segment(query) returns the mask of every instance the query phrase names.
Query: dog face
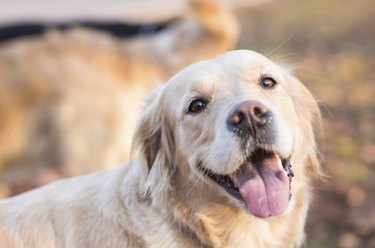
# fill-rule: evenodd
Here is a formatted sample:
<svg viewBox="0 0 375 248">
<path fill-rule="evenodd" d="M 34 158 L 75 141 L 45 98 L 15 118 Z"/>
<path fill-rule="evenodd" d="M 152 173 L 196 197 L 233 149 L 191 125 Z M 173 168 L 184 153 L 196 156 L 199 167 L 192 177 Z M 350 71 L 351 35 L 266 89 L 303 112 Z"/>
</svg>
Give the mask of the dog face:
<svg viewBox="0 0 375 248">
<path fill-rule="evenodd" d="M 311 123 L 317 110 L 314 100 L 302 84 L 282 68 L 261 55 L 251 51 L 233 51 L 213 60 L 200 62 L 187 68 L 171 79 L 145 111 L 136 134 L 136 142 L 141 145 L 150 170 L 150 176 L 158 181 L 150 182 L 147 186 L 162 191 L 162 182 L 169 181 L 173 174 L 184 174 L 187 180 L 193 181 L 192 188 L 202 184 L 200 191 L 208 190 L 211 197 L 216 192 L 238 207 L 252 215 L 261 218 L 281 215 L 290 207 L 294 194 L 298 195 L 299 185 L 291 178 L 296 174 L 295 180 L 305 180 L 306 171 L 320 172 L 316 162 L 314 141 Z"/>
</svg>

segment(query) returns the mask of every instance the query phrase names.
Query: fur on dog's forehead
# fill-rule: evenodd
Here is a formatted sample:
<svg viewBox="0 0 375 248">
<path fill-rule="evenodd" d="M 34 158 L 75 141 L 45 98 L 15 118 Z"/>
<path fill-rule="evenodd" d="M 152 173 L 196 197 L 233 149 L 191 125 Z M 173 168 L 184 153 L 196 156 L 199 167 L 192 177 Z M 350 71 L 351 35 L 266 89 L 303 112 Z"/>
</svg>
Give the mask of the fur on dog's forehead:
<svg viewBox="0 0 375 248">
<path fill-rule="evenodd" d="M 228 52 L 214 59 L 202 61 L 191 65 L 178 73 L 169 81 L 166 88 L 175 89 L 177 86 L 180 90 L 181 87 L 187 89 L 191 87 L 191 83 L 197 82 L 198 84 L 201 82 L 207 83 L 220 81 L 221 82 L 226 82 L 231 83 L 239 81 L 248 82 L 258 78 L 262 75 L 270 75 L 279 79 L 283 79 L 282 68 L 267 58 L 260 54 L 253 51 L 245 50 L 238 50 L 229 52 Z"/>
</svg>

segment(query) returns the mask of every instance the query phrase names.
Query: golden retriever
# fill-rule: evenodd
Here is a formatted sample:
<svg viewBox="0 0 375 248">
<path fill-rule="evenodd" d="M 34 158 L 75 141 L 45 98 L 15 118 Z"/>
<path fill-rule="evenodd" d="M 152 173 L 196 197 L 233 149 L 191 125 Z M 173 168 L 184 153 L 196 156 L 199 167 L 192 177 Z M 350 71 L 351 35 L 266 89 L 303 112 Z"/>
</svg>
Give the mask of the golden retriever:
<svg viewBox="0 0 375 248">
<path fill-rule="evenodd" d="M 138 155 L 129 163 L 108 171 L 62 180 L 24 194 L 0 201 L 0 247 L 197 247 L 282 247 L 299 247 L 304 240 L 304 225 L 311 195 L 311 177 L 321 174 L 317 159 L 312 122 L 320 114 L 313 98 L 306 88 L 286 70 L 258 53 L 245 50 L 240 50 L 227 53 L 215 59 L 196 63 L 179 72 L 165 86 L 161 86 L 142 114 L 133 140 L 134 150 Z"/>
<path fill-rule="evenodd" d="M 159 82 L 165 82 L 172 75 L 187 65 L 202 59 L 214 57 L 234 47 L 237 41 L 238 33 L 237 21 L 230 8 L 215 1 L 190 1 L 190 8 L 186 16 L 159 33 L 147 36 L 140 36 L 124 39 L 115 38 L 105 33 L 84 29 L 74 29 L 62 32 L 52 30 L 43 36 L 17 40 L 1 45 L 0 51 L 0 198 L 2 185 L 11 185 L 10 194 L 19 193 L 30 187 L 38 186 L 57 177 L 77 175 L 115 166 L 129 158 L 132 136 L 144 96 L 149 89 Z"/>
</svg>

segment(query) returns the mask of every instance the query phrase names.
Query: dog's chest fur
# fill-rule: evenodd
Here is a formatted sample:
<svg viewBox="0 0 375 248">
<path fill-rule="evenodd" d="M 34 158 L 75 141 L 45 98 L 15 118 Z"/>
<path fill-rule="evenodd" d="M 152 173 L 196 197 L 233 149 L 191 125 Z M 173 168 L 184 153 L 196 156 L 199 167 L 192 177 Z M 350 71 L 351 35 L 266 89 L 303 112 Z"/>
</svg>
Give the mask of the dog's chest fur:
<svg viewBox="0 0 375 248">
<path fill-rule="evenodd" d="M 191 205 L 183 200 L 181 196 L 174 195 L 172 201 L 166 192 L 157 200 L 155 205 L 145 200 L 140 200 L 132 189 L 125 194 L 130 197 L 133 193 L 133 200 L 129 200 L 129 203 L 139 202 L 135 205 L 130 204 L 127 211 L 133 214 L 132 219 L 140 224 L 137 228 L 142 236 L 147 247 L 213 247 L 217 248 L 222 247 L 244 248 L 253 247 L 281 247 L 283 248 L 292 247 L 302 241 L 303 231 L 301 232 L 304 223 L 296 221 L 290 221 L 300 219 L 297 215 L 305 215 L 303 208 L 293 212 L 290 216 L 286 216 L 272 220 L 272 224 L 267 220 L 255 218 L 244 211 L 234 208 L 229 204 L 214 204 L 198 209 L 192 209 Z M 129 181 L 125 180 L 126 184 L 132 184 L 136 181 L 142 181 L 146 175 L 139 174 L 136 176 L 130 174 Z M 180 187 L 177 191 L 183 191 Z M 145 209 L 140 208 L 141 204 Z M 159 208 L 164 205 L 164 209 Z"/>
<path fill-rule="evenodd" d="M 205 247 L 292 247 L 296 233 L 302 223 L 293 223 L 286 220 L 280 221 L 277 230 L 271 230 L 269 225 L 263 220 L 256 221 L 247 214 L 224 205 L 212 206 L 193 211 L 181 205 L 170 206 L 166 205 L 168 212 L 161 211 L 148 201 L 139 198 L 139 186 L 143 184 L 148 173 L 140 169 L 139 164 L 133 164 L 105 172 L 61 181 L 12 199 L 0 202 L 1 219 L 0 228 L 0 247 L 11 243 L 14 247 L 18 247 L 16 240 L 23 240 L 28 247 L 143 247 L 161 248 L 174 247 L 188 248 Z M 49 202 L 41 204 L 41 198 Z"/>
</svg>

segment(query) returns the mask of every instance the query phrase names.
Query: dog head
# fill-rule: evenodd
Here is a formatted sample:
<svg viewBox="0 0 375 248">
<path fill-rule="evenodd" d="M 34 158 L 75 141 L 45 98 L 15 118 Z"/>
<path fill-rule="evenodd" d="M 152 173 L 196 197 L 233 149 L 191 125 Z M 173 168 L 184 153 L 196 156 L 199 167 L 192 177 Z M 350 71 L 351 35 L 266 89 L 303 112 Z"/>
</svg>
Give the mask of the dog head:
<svg viewBox="0 0 375 248">
<path fill-rule="evenodd" d="M 204 61 L 191 65 L 176 75 L 156 93 L 154 99 L 143 112 L 134 141 L 141 150 L 149 171 L 147 190 L 165 194 L 178 184 L 190 185 L 191 189 L 184 189 L 185 198 L 192 191 L 201 193 L 193 196 L 208 200 L 215 194 L 248 213 L 260 218 L 282 215 L 291 205 L 292 199 L 302 193 L 304 184 L 302 180 L 306 181 L 309 174 L 320 173 L 315 153 L 315 145 L 312 122 L 319 113 L 316 103 L 306 88 L 286 70 L 259 54 L 254 52 L 241 50 L 227 53 L 213 60 Z"/>
</svg>

